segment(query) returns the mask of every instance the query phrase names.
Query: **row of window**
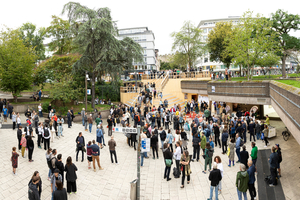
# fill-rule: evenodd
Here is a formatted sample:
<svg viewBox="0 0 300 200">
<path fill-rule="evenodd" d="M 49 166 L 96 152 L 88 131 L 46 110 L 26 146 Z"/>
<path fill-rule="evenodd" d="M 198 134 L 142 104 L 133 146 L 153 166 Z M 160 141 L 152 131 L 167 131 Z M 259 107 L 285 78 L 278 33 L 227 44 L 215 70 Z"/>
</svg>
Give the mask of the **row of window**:
<svg viewBox="0 0 300 200">
<path fill-rule="evenodd" d="M 119 31 L 119 34 L 126 34 L 137 33 L 141 33 L 146 31 L 146 28 L 142 29 L 136 29 L 122 30 Z"/>
</svg>

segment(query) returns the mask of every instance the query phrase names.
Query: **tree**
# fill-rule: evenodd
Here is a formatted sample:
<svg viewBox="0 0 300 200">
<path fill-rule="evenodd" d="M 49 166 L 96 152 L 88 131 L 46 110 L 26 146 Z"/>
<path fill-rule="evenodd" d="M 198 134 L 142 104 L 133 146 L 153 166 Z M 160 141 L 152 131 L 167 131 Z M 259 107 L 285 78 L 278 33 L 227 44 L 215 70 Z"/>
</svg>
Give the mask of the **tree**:
<svg viewBox="0 0 300 200">
<path fill-rule="evenodd" d="M 224 56 L 232 56 L 235 63 L 243 63 L 243 65 L 247 70 L 247 74 L 248 80 L 251 79 L 251 71 L 255 65 L 260 65 L 258 64 L 280 59 L 275 53 L 276 52 L 280 51 L 280 47 L 277 44 L 276 38 L 277 36 L 276 32 L 271 31 L 271 22 L 267 19 L 260 16 L 259 14 L 252 18 L 252 12 L 249 11 L 244 14 L 239 23 L 234 29 L 234 34 L 228 36 L 225 40 L 228 44 L 225 51 L 223 52 Z"/>
<path fill-rule="evenodd" d="M 31 23 L 24 23 L 20 29 L 20 36 L 22 39 L 26 47 L 31 47 L 33 48 L 36 55 L 37 55 L 36 60 L 36 61 L 40 61 L 45 59 L 45 48 L 43 42 L 45 38 L 45 28 L 41 28 L 37 30 L 35 25 Z"/>
<path fill-rule="evenodd" d="M 225 66 L 229 69 L 233 57 L 228 54 L 223 54 L 223 53 L 228 45 L 229 41 L 224 40 L 226 37 L 230 37 L 233 33 L 233 27 L 232 22 L 218 22 L 213 29 L 209 32 L 208 37 L 208 42 L 207 44 L 208 50 L 210 54 L 210 60 L 213 61 L 218 62 L 222 62 L 227 65 Z"/>
<path fill-rule="evenodd" d="M 74 71 L 79 70 L 86 70 L 91 77 L 92 89 L 92 106 L 94 109 L 95 97 L 95 79 L 100 80 L 105 73 L 109 73 L 111 76 L 114 83 L 118 81 L 123 70 L 133 68 L 132 63 L 134 59 L 136 63 L 143 60 L 143 48 L 131 39 L 127 37 L 122 40 L 117 40 L 118 31 L 116 24 L 112 19 L 109 8 L 90 9 L 78 3 L 70 2 L 65 4 L 63 9 L 62 14 L 67 13 L 73 31 L 77 33 L 73 40 L 75 45 L 77 46 L 82 56 L 73 66 Z M 76 23 L 80 25 L 77 26 L 73 25 Z"/>
<path fill-rule="evenodd" d="M 172 62 L 167 62 L 161 61 L 160 68 L 160 70 L 170 70 L 171 68 L 171 70 L 175 69 L 179 69 L 181 67 L 179 65 L 175 64 Z"/>
<path fill-rule="evenodd" d="M 54 54 L 62 55 L 65 54 L 69 53 L 75 48 L 72 44 L 72 39 L 73 35 L 71 32 L 70 25 L 69 21 L 65 20 L 62 19 L 56 16 L 52 16 L 52 19 L 51 24 L 46 30 L 46 35 L 47 37 L 52 39 L 50 43 L 48 44 L 49 46 L 49 50 L 54 52 Z"/>
<path fill-rule="evenodd" d="M 181 62 L 181 64 L 183 64 L 189 68 L 193 66 L 198 58 L 202 55 L 204 48 L 204 44 L 201 40 L 201 30 L 193 25 L 190 21 L 186 21 L 180 31 L 171 33 L 171 36 L 174 40 L 172 47 L 172 51 L 175 51 L 175 55 L 174 59 Z M 175 63 L 179 64 L 178 62 Z"/>
<path fill-rule="evenodd" d="M 272 12 L 271 17 L 270 19 L 272 23 L 272 27 L 278 34 L 279 44 L 282 48 L 282 50 L 279 55 L 281 56 L 282 66 L 282 76 L 286 78 L 286 70 L 285 72 L 286 64 L 286 59 L 290 54 L 291 52 L 296 50 L 300 50 L 300 40 L 295 37 L 289 35 L 290 30 L 300 30 L 300 16 L 298 15 L 288 14 L 288 12 L 284 12 L 284 11 L 280 9 L 273 13 Z"/>
<path fill-rule="evenodd" d="M 0 32 L 0 80 L 1 78 L 0 86 L 3 91 L 7 91 L 12 92 L 16 102 L 17 102 L 17 96 L 20 92 L 24 90 L 29 89 L 32 83 L 32 71 L 34 67 L 37 57 L 34 51 L 31 47 L 26 47 L 20 37 L 20 30 L 15 30 L 8 29 L 5 31 Z"/>
</svg>

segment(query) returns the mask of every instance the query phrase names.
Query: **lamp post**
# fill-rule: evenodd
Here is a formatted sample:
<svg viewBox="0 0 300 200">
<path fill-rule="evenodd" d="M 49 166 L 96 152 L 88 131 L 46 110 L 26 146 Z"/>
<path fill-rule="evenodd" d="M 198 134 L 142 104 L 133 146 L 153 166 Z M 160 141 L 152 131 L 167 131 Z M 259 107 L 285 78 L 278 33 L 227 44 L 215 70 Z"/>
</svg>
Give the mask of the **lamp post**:
<svg viewBox="0 0 300 200">
<path fill-rule="evenodd" d="M 87 83 L 88 75 L 86 70 L 85 75 L 85 112 L 87 112 Z"/>
<path fill-rule="evenodd" d="M 141 157 L 140 152 L 140 144 L 141 140 L 140 138 L 141 126 L 139 125 L 137 125 L 137 139 L 138 143 L 137 154 L 137 183 L 136 188 L 137 186 L 136 191 L 136 199 L 139 200 L 140 200 L 140 155 Z"/>
</svg>

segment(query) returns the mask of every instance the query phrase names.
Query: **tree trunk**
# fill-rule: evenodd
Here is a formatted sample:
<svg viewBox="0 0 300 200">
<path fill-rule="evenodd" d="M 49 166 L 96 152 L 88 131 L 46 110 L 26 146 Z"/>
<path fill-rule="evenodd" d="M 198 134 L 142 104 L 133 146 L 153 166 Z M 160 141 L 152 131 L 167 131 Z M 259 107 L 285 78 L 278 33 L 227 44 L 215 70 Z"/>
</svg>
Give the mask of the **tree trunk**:
<svg viewBox="0 0 300 200">
<path fill-rule="evenodd" d="M 249 65 L 248 63 L 247 72 L 247 79 L 249 82 L 250 78 L 250 70 Z"/>
<path fill-rule="evenodd" d="M 242 74 L 242 65 L 240 65 L 240 72 L 239 76 L 241 77 L 242 76 L 241 72 Z"/>
<path fill-rule="evenodd" d="M 92 107 L 94 110 L 95 106 L 95 71 L 96 65 L 94 62 L 93 66 L 92 77 L 91 81 L 92 79 Z"/>
<path fill-rule="evenodd" d="M 17 95 L 16 94 L 17 93 L 13 94 L 14 98 L 14 102 L 17 103 Z"/>
<path fill-rule="evenodd" d="M 285 66 L 286 59 L 286 55 L 285 55 L 281 58 L 282 62 L 282 77 L 285 78 L 286 76 L 286 69 L 285 71 L 286 65 Z"/>
</svg>

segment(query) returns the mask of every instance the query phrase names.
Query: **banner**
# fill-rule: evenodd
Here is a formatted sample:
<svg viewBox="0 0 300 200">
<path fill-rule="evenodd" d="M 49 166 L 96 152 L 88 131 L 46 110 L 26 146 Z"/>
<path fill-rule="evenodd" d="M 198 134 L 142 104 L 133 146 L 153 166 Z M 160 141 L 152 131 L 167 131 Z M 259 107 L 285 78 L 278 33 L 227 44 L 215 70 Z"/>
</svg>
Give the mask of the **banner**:
<svg viewBox="0 0 300 200">
<path fill-rule="evenodd" d="M 137 133 L 137 129 L 136 128 L 124 127 L 115 127 L 111 130 L 114 132 L 118 132 L 129 133 Z"/>
<path fill-rule="evenodd" d="M 142 138 L 141 141 L 141 152 L 150 152 L 150 138 Z"/>
</svg>

